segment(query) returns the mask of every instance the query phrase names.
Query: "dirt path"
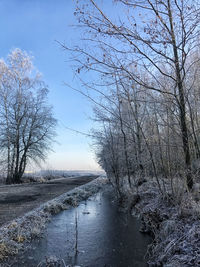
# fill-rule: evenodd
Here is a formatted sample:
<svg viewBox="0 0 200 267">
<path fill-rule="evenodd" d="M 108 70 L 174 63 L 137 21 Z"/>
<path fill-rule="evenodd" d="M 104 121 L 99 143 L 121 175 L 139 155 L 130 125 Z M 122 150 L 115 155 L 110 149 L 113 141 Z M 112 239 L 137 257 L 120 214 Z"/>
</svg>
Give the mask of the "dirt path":
<svg viewBox="0 0 200 267">
<path fill-rule="evenodd" d="M 52 180 L 45 183 L 35 183 L 19 185 L 15 185 L 9 186 L 10 185 L 0 186 L 0 226 L 5 223 L 9 222 L 9 221 L 14 219 L 37 207 L 41 204 L 62 194 L 76 187 L 84 184 L 89 182 L 98 176 L 80 176 L 82 177 L 65 178 L 61 178 Z"/>
</svg>

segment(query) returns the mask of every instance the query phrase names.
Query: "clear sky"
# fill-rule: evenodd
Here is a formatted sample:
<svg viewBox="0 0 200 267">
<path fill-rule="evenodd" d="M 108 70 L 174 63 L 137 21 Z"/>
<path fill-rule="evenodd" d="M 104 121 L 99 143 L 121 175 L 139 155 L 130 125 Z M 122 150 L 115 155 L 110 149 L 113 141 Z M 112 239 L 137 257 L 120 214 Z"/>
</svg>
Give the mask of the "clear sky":
<svg viewBox="0 0 200 267">
<path fill-rule="evenodd" d="M 50 92 L 49 95 L 49 101 L 54 107 L 54 113 L 58 121 L 57 134 L 57 143 L 53 145 L 54 153 L 50 153 L 46 164 L 43 168 L 70 170 L 74 169 L 83 170 L 95 170 L 99 168 L 94 159 L 95 158 L 90 145 L 92 141 L 85 137 L 67 130 L 64 126 L 70 127 L 87 133 L 93 126 L 93 122 L 88 119 L 91 114 L 90 103 L 76 92 L 63 85 L 64 81 L 76 87 L 80 88 L 80 84 L 75 80 L 73 72 L 70 66 L 69 55 L 64 51 L 61 48 L 55 40 L 72 44 L 79 42 L 79 32 L 69 25 L 75 24 L 73 0 L 0 0 L 0 58 L 5 58 L 12 48 L 19 48 L 26 51 L 34 56 L 34 64 L 43 75 L 44 81 L 48 84 Z"/>
</svg>

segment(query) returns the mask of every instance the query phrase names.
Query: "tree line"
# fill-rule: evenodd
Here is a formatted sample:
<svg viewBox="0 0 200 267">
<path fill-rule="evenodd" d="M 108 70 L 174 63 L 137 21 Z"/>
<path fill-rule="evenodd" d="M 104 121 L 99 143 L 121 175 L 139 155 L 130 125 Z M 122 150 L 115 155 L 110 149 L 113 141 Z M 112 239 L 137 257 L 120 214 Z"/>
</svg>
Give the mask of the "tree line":
<svg viewBox="0 0 200 267">
<path fill-rule="evenodd" d="M 181 176 L 189 189 L 193 188 L 194 176 L 199 172 L 200 148 L 200 89 L 199 85 L 200 63 L 199 39 L 200 35 L 200 5 L 198 1 L 182 0 L 120 0 L 112 1 L 101 4 L 93 0 L 83 1 L 78 1 L 75 13 L 81 28 L 85 30 L 81 46 L 71 47 L 63 44 L 64 48 L 70 51 L 75 64 L 75 70 L 87 91 L 81 91 L 82 94 L 87 96 L 94 104 L 95 119 L 100 123 L 99 129 L 94 132 L 96 143 L 97 157 L 100 164 L 114 181 L 120 195 L 120 184 L 127 176 L 130 187 L 134 185 L 133 178 L 138 175 L 155 177 L 160 191 L 162 191 L 161 177 L 172 179 L 177 175 Z M 95 72 L 95 81 L 84 81 L 84 75 L 88 72 Z"/>
</svg>

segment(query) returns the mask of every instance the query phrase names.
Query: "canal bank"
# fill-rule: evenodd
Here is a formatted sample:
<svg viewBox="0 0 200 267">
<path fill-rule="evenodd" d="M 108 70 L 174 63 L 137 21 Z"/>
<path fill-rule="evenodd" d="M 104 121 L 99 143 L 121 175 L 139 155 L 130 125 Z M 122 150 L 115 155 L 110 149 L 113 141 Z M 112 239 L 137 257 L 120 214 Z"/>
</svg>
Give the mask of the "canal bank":
<svg viewBox="0 0 200 267">
<path fill-rule="evenodd" d="M 40 214 L 37 218 L 43 219 L 41 224 L 35 219 L 36 214 L 32 212 L 27 217 L 23 224 L 20 219 L 7 227 L 7 233 L 10 238 L 10 246 L 14 239 L 16 252 L 14 252 L 12 257 L 8 257 L 0 266 L 7 266 L 7 264 L 12 264 L 12 266 L 60 266 L 71 266 L 75 265 L 84 266 L 108 266 L 112 267 L 131 266 L 147 266 L 146 259 L 144 259 L 148 246 L 151 242 L 150 236 L 139 233 L 140 221 L 128 213 L 122 212 L 119 209 L 118 202 L 111 187 L 107 185 L 107 179 L 99 178 L 91 182 L 57 198 L 52 201 L 48 202 L 41 207 Z M 39 229 L 39 231 L 30 224 L 31 215 L 33 220 Z M 27 224 L 29 224 L 29 228 L 27 232 Z M 16 239 L 16 233 L 18 233 L 18 239 Z M 42 228 L 41 225 L 46 226 Z"/>
<path fill-rule="evenodd" d="M 0 229 L 0 267 L 7 266 L 7 261 L 14 257 L 18 258 L 17 257 L 20 251 L 25 251 L 32 243 L 34 239 L 42 237 L 44 231 L 47 225 L 51 220 L 53 216 L 61 211 L 77 206 L 81 201 L 85 200 L 91 196 L 96 193 L 107 183 L 107 179 L 100 177 L 88 183 L 78 187 L 54 199 L 44 203 L 37 208 L 27 213 L 23 216 L 16 219 L 8 223 L 3 225 Z"/>
<path fill-rule="evenodd" d="M 163 179 L 163 193 L 160 192 L 156 182 L 154 179 L 143 179 L 138 185 L 137 190 L 128 197 L 129 201 L 129 205 L 127 205 L 132 212 L 132 214 L 140 216 L 142 222 L 140 231 L 144 233 L 150 233 L 154 236 L 153 241 L 149 249 L 150 255 L 148 262 L 149 266 L 178 267 L 200 266 L 200 196 L 200 190 L 199 192 L 200 184 L 196 180 L 192 191 L 188 191 L 186 187 L 182 186 L 182 180 L 177 180 L 173 187 L 174 191 L 172 192 L 170 179 Z"/>
<path fill-rule="evenodd" d="M 144 257 L 148 246 L 152 240 L 149 235 L 139 233 L 140 222 L 137 218 L 119 210 L 118 203 L 112 189 L 107 186 L 106 190 L 102 190 L 87 200 L 81 203 L 78 207 L 64 211 L 53 217 L 52 221 L 48 225 L 43 238 L 32 243 L 31 248 L 26 253 L 19 255 L 14 266 L 21 266 L 16 262 L 19 261 L 25 266 L 47 266 L 51 261 L 52 266 L 67 266 L 100 267 L 104 266 L 117 267 L 130 267 L 134 266 L 143 267 L 147 266 L 147 258 Z"/>
</svg>

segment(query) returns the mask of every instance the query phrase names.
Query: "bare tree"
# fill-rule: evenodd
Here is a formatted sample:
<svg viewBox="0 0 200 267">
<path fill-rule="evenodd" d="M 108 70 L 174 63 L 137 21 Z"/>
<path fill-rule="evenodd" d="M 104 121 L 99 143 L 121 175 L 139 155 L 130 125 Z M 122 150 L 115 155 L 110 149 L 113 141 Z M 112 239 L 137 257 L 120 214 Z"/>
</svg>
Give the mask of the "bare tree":
<svg viewBox="0 0 200 267">
<path fill-rule="evenodd" d="M 120 12 L 115 9 L 119 19 L 114 16 L 115 11 L 109 17 L 97 3 L 93 0 L 89 0 L 85 3 L 79 2 L 75 13 L 82 27 L 85 27 L 87 35 L 84 39 L 90 49 L 86 49 L 85 46 L 72 48 L 63 45 L 63 47 L 73 52 L 75 61 L 79 64 L 77 71 L 79 74 L 83 68 L 100 73 L 102 77 L 102 81 L 111 80 L 113 76 L 122 78 L 121 73 L 123 73 L 123 77 L 139 85 L 144 89 L 162 95 L 171 97 L 177 108 L 176 116 L 177 116 L 182 143 L 182 148 L 184 156 L 184 162 L 187 175 L 187 184 L 190 189 L 193 185 L 193 181 L 191 173 L 191 165 L 192 159 L 190 142 L 190 132 L 188 120 L 188 104 L 190 100 L 188 97 L 188 93 L 192 85 L 189 78 L 191 73 L 191 69 L 200 59 L 193 56 L 196 52 L 199 44 L 199 30 L 200 8 L 198 1 L 183 0 L 165 0 L 167 1 L 149 0 L 140 1 L 134 0 L 116 0 L 116 8 L 126 8 L 126 13 Z M 192 130 L 195 147 L 198 150 L 197 138 L 195 136 L 195 130 Z M 191 121 L 193 121 L 192 112 L 190 112 Z M 166 87 L 166 82 L 171 85 Z M 94 52 L 97 46 L 99 49 Z"/>
<path fill-rule="evenodd" d="M 20 183 L 26 167 L 30 160 L 38 161 L 40 159 L 44 160 L 46 156 L 46 152 L 50 149 L 50 142 L 52 141 L 55 134 L 55 129 L 56 121 L 53 116 L 52 107 L 47 104 L 47 98 L 48 90 L 45 85 L 41 80 L 39 74 L 35 73 L 35 75 L 31 59 L 28 54 L 18 49 L 14 49 L 10 54 L 7 61 L 1 60 L 0 65 L 0 100 L 1 104 L 0 109 L 0 139 L 1 153 L 7 156 L 6 162 L 7 166 L 7 183 Z"/>
</svg>

